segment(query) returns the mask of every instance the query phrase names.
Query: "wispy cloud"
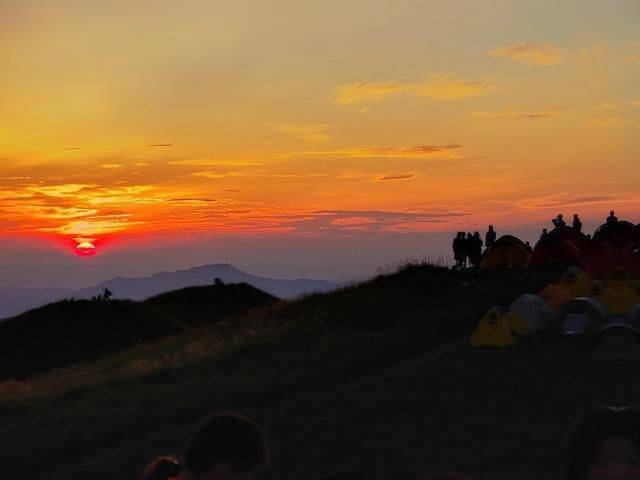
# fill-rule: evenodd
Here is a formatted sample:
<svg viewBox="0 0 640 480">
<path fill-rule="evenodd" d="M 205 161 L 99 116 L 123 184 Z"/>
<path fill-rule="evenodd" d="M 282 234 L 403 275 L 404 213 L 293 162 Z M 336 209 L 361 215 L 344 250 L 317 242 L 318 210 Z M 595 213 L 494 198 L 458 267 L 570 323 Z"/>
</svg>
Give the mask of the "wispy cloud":
<svg viewBox="0 0 640 480">
<path fill-rule="evenodd" d="M 456 159 L 461 157 L 460 151 L 463 147 L 454 143 L 449 144 L 435 145 L 425 144 L 402 148 L 394 147 L 370 147 L 347 149 L 325 150 L 315 150 L 295 152 L 286 155 L 292 157 L 303 157 L 307 156 L 314 157 L 345 158 L 414 158 L 418 159 L 427 158 L 454 158 Z"/>
<path fill-rule="evenodd" d="M 40 228 L 40 231 L 58 233 L 64 235 L 77 235 L 86 236 L 103 235 L 117 232 L 129 229 L 133 226 L 145 224 L 140 221 L 118 220 L 84 220 L 82 221 L 74 221 L 58 227 L 46 227 Z"/>
<path fill-rule="evenodd" d="M 595 65 L 599 65 L 604 61 L 608 47 L 608 43 L 603 41 L 595 43 L 588 47 L 582 48 L 580 51 L 580 55 L 583 60 L 591 64 Z"/>
<path fill-rule="evenodd" d="M 486 78 L 474 79 L 470 79 L 458 76 L 448 72 L 448 74 L 436 75 L 431 76 L 429 81 L 423 84 L 414 85 L 411 91 L 417 95 L 428 97 L 435 100 L 449 100 L 480 96 L 488 94 L 494 89 Z"/>
<path fill-rule="evenodd" d="M 418 83 L 404 83 L 392 82 L 370 83 L 364 82 L 337 86 L 334 90 L 334 102 L 342 104 L 352 104 L 377 102 L 399 94 L 404 94 L 425 97 L 435 100 L 451 100 L 486 95 L 495 89 L 487 77 L 472 79 L 466 78 L 453 73 L 431 75 L 426 82 Z"/>
<path fill-rule="evenodd" d="M 289 134 L 299 139 L 315 143 L 320 143 L 325 142 L 331 139 L 331 137 L 328 132 L 332 125 L 324 124 L 269 124 L 269 126 L 273 131 L 286 134 Z"/>
<path fill-rule="evenodd" d="M 144 162 L 137 162 L 133 163 L 109 163 L 101 164 L 100 167 L 104 169 L 111 170 L 119 170 L 131 168 L 142 167 L 149 166 L 149 164 Z"/>
<path fill-rule="evenodd" d="M 585 125 L 592 127 L 618 127 L 627 126 L 633 123 L 630 119 L 619 116 L 607 116 L 605 117 L 594 118 L 586 121 Z"/>
<path fill-rule="evenodd" d="M 261 166 L 264 164 L 255 160 L 247 159 L 187 159 L 185 160 L 179 160 L 169 161 L 168 164 L 172 165 L 176 165 L 200 167 L 214 167 L 218 166 L 223 167 L 248 167 Z"/>
<path fill-rule="evenodd" d="M 500 48 L 488 52 L 489 56 L 497 58 L 504 58 L 510 60 L 529 66 L 549 66 L 561 64 L 566 60 L 567 55 L 566 51 L 549 43 L 542 44 L 530 43 L 520 43 Z"/>
<path fill-rule="evenodd" d="M 388 175 L 384 176 L 379 179 L 380 181 L 399 180 L 408 179 L 413 177 L 414 175 L 411 173 L 407 174 L 396 174 Z"/>
<path fill-rule="evenodd" d="M 582 206 L 601 203 L 610 204 L 624 202 L 632 199 L 637 198 L 637 194 L 632 195 L 624 194 L 580 194 L 578 195 L 566 192 L 562 192 L 554 194 L 526 198 L 517 202 L 519 207 L 531 210 L 542 210 L 552 208 L 574 206 Z"/>
<path fill-rule="evenodd" d="M 616 102 L 602 102 L 596 106 L 596 109 L 602 111 L 616 111 L 620 109 L 620 105 Z"/>
<path fill-rule="evenodd" d="M 556 116 L 562 114 L 562 109 L 558 108 L 551 108 L 543 109 L 512 107 L 504 110 L 492 112 L 473 112 L 471 116 L 483 118 L 504 118 L 511 119 L 515 118 L 530 119 L 542 119 Z"/>
<path fill-rule="evenodd" d="M 336 103 L 346 104 L 370 102 L 376 102 L 397 94 L 402 93 L 407 91 L 408 84 L 402 84 L 393 82 L 371 83 L 362 82 L 360 83 L 348 84 L 335 87 L 334 91 Z"/>
<path fill-rule="evenodd" d="M 168 143 L 156 143 L 152 144 L 148 144 L 145 146 L 150 147 L 174 147 L 175 145 L 176 144 Z"/>
</svg>

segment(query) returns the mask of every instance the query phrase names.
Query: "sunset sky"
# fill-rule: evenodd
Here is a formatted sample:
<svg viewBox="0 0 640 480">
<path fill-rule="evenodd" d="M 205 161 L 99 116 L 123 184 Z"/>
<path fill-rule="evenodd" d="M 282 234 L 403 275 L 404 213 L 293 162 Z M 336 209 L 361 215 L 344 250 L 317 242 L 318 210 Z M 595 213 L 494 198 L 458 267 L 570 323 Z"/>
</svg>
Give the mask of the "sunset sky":
<svg viewBox="0 0 640 480">
<path fill-rule="evenodd" d="M 558 213 L 579 213 L 593 226 L 613 208 L 624 218 L 640 222 L 640 2 L 633 0 L 492 1 L 204 0 L 0 0 L 0 239 L 5 255 L 22 244 L 57 249 L 89 240 L 106 251 L 143 243 L 157 249 L 164 243 L 183 244 L 224 237 L 267 238 L 284 249 L 310 237 L 324 237 L 328 243 L 343 236 L 396 238 L 399 251 L 405 235 L 485 228 L 491 222 L 501 231 L 538 230 Z"/>
</svg>

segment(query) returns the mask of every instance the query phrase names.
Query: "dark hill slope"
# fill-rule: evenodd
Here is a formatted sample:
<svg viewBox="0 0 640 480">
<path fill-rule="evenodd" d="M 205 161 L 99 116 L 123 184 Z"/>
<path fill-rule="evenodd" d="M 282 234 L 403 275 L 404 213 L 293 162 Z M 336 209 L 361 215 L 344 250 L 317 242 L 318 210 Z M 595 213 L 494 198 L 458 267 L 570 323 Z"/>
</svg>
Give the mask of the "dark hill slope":
<svg viewBox="0 0 640 480">
<path fill-rule="evenodd" d="M 144 304 L 154 310 L 171 316 L 177 319 L 183 324 L 191 326 L 209 324 L 256 307 L 266 306 L 278 302 L 277 298 L 245 283 L 237 284 L 223 284 L 198 287 L 190 287 L 165 293 L 146 300 Z"/>
<path fill-rule="evenodd" d="M 369 436 L 349 437 L 349 445 L 339 440 L 376 420 L 375 415 L 362 416 L 359 405 L 362 399 L 351 401 L 339 423 L 331 421 L 333 406 L 325 408 L 324 395 L 347 383 L 358 383 L 359 379 L 471 332 L 482 314 L 493 304 L 507 304 L 523 292 L 536 292 L 559 277 L 562 267 L 531 271 L 498 271 L 478 275 L 425 265 L 413 265 L 362 284 L 328 294 L 311 296 L 292 303 L 282 302 L 229 322 L 218 322 L 188 334 L 149 343 L 95 363 L 85 365 L 82 372 L 108 379 L 60 394 L 35 390 L 31 400 L 13 400 L 6 394 L 0 405 L 4 421 L 0 425 L 0 437 L 13 439 L 0 453 L 0 472 L 18 478 L 69 479 L 134 478 L 143 464 L 156 454 L 181 451 L 194 422 L 213 410 L 238 410 L 262 422 L 268 419 L 279 474 L 268 478 L 305 478 L 323 464 L 326 470 L 369 462 L 374 458 L 391 459 L 390 449 L 400 452 L 391 440 L 405 433 L 393 430 L 393 421 L 380 429 L 380 438 L 372 445 Z M 471 353 L 465 357 L 470 369 L 455 372 L 460 385 L 451 407 L 465 410 L 472 425 L 452 426 L 446 445 L 459 441 L 456 432 L 471 427 L 485 435 L 493 420 L 486 412 L 476 419 L 463 389 L 468 378 L 480 383 L 487 373 L 473 368 L 475 359 Z M 424 419 L 439 412 L 426 409 L 414 418 L 419 428 L 410 440 L 419 448 L 430 448 L 430 441 L 440 442 L 443 432 L 426 424 Z M 447 401 L 447 390 L 442 381 L 453 373 L 444 363 L 433 365 L 437 378 L 425 380 L 423 395 Z M 429 399 L 391 388 L 386 399 L 377 404 L 378 415 L 392 419 L 398 412 L 385 406 L 397 396 L 409 398 L 418 406 Z M 156 363 L 173 352 L 186 352 L 199 344 L 210 351 L 210 356 L 197 356 L 178 363 Z M 143 363 L 149 359 L 158 366 L 137 376 L 118 373 L 119 363 Z M 310 452 L 319 454 L 317 459 L 309 462 L 298 450 L 295 456 L 285 454 L 296 446 L 308 445 L 311 437 L 318 441 Z M 392 473 L 401 465 L 384 463 L 377 478 L 399 478 Z M 491 364 L 497 378 L 503 377 L 505 358 Z M 545 389 L 546 371 L 531 372 L 541 389 Z M 475 395 L 491 397 L 491 384 L 482 383 Z M 50 373 L 52 382 L 64 382 L 66 371 Z M 339 457 L 327 457 L 327 444 L 339 449 Z M 497 399 L 500 406 L 511 408 L 511 396 Z M 513 439 L 491 438 L 506 449 Z M 516 382 L 514 392 L 518 392 L 517 378 L 504 378 L 506 385 Z M 516 410 L 525 412 L 528 404 L 523 398 Z M 459 460 L 461 450 L 452 448 L 452 455 Z M 518 375 L 519 363 L 509 367 Z M 474 447 L 463 450 L 473 456 Z M 306 422 L 318 420 L 310 429 Z"/>
<path fill-rule="evenodd" d="M 92 359 L 146 341 L 170 335 L 181 333 L 184 329 L 180 324 L 144 306 L 131 301 L 92 302 L 94 301 L 61 301 L 28 312 L 0 323 L 0 379 L 24 377 L 34 373 L 48 370 L 84 360 Z"/>
</svg>

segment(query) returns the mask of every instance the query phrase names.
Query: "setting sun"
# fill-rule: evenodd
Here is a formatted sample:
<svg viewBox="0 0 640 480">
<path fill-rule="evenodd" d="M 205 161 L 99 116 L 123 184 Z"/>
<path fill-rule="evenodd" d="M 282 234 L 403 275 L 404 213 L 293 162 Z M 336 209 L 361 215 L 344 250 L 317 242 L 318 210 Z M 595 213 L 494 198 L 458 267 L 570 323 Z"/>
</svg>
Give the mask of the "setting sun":
<svg viewBox="0 0 640 480">
<path fill-rule="evenodd" d="M 76 247 L 76 253 L 80 256 L 91 256 L 97 253 L 96 247 L 92 241 L 80 241 Z"/>
</svg>

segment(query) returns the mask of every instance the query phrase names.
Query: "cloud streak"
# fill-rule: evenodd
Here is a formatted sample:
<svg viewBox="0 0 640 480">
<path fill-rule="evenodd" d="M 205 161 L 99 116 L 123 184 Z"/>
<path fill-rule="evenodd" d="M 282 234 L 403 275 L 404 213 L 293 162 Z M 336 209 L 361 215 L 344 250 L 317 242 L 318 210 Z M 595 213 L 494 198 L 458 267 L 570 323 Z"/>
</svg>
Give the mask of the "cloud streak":
<svg viewBox="0 0 640 480">
<path fill-rule="evenodd" d="M 298 139 L 314 143 L 322 143 L 332 139 L 328 132 L 332 125 L 324 124 L 269 124 L 269 127 L 274 131 L 280 133 L 288 134 Z"/>
<path fill-rule="evenodd" d="M 542 44 L 530 43 L 519 43 L 493 50 L 487 53 L 490 56 L 496 58 L 502 58 L 516 62 L 528 66 L 551 66 L 563 63 L 567 57 L 566 51 L 549 43 Z"/>
<path fill-rule="evenodd" d="M 388 175 L 384 176 L 379 179 L 381 181 L 398 180 L 402 180 L 411 178 L 415 175 L 411 174 L 397 174 L 393 175 Z"/>
<path fill-rule="evenodd" d="M 334 88 L 334 102 L 341 104 L 354 104 L 378 102 L 397 95 L 402 94 L 428 98 L 432 100 L 453 100 L 486 95 L 492 92 L 495 88 L 486 77 L 471 79 L 460 76 L 454 73 L 432 74 L 427 81 L 420 83 L 404 83 L 392 82 L 370 83 L 365 82 L 341 85 Z"/>
</svg>

